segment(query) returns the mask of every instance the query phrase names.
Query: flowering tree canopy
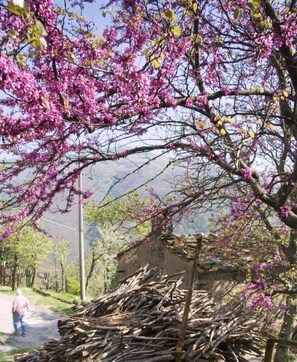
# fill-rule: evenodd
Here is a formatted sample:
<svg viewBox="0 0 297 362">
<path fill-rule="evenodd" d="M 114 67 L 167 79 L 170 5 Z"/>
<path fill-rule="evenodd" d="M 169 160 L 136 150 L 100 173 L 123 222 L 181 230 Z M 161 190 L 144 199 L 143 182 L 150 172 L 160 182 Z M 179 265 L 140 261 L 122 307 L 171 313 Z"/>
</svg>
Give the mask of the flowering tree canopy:
<svg viewBox="0 0 297 362">
<path fill-rule="evenodd" d="M 297 80 L 297 14 L 296 1 L 252 0 L 110 0 L 103 8 L 104 14 L 110 17 L 110 25 L 100 34 L 92 22 L 83 17 L 83 1 L 65 0 L 63 7 L 55 6 L 51 0 L 10 0 L 0 4 L 0 32 L 1 36 L 0 71 L 1 102 L 0 131 L 3 160 L 13 159 L 12 163 L 3 162 L 0 172 L 0 186 L 3 197 L 0 205 L 3 210 L 17 207 L 17 214 L 3 213 L 1 218 L 13 226 L 20 218 L 38 219 L 51 205 L 56 194 L 64 193 L 66 210 L 78 192 L 75 185 L 80 170 L 99 162 L 121 158 L 136 153 L 158 150 L 175 156 L 175 162 L 186 162 L 188 169 L 188 184 L 178 202 L 184 207 L 198 201 L 228 192 L 228 188 L 241 183 L 252 204 L 263 205 L 272 212 L 289 228 L 297 228 L 297 208 L 294 201 L 297 182 L 297 109 L 296 102 Z M 201 168 L 205 170 L 211 165 L 213 170 L 200 177 Z"/>
</svg>

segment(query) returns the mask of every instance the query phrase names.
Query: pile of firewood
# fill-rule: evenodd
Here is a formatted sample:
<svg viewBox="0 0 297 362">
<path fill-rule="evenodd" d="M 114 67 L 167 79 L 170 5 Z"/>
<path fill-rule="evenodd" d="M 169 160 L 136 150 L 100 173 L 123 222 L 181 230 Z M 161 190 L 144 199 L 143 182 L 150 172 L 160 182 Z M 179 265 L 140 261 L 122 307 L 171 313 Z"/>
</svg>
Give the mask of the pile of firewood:
<svg viewBox="0 0 297 362">
<path fill-rule="evenodd" d="M 167 361 L 175 361 L 177 357 L 176 347 L 180 331 L 181 320 L 183 315 L 187 291 L 179 289 L 180 280 L 175 276 L 168 277 L 161 274 L 158 270 L 143 268 L 126 280 L 116 291 L 91 302 L 86 306 L 75 311 L 73 315 L 66 319 L 59 321 L 58 325 L 61 336 L 60 340 L 51 340 L 39 350 L 15 358 L 17 362 L 69 361 L 140 362 Z M 250 353 L 259 353 L 255 328 L 255 322 L 240 303 L 215 308 L 207 293 L 203 291 L 194 291 L 184 337 L 183 351 L 178 357 L 183 361 L 248 361 L 243 357 Z"/>
</svg>

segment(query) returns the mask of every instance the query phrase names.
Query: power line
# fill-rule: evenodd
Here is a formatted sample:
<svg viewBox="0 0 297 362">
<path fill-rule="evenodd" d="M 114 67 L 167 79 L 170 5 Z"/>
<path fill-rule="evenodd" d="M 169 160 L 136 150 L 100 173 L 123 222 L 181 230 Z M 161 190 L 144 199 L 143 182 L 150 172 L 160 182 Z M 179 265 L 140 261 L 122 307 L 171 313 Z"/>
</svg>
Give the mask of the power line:
<svg viewBox="0 0 297 362">
<path fill-rule="evenodd" d="M 60 224 L 56 222 L 43 218 L 40 219 L 43 221 L 45 221 L 61 227 L 64 228 L 68 229 L 72 231 L 77 231 L 77 229 L 69 227 L 65 225 Z"/>
</svg>

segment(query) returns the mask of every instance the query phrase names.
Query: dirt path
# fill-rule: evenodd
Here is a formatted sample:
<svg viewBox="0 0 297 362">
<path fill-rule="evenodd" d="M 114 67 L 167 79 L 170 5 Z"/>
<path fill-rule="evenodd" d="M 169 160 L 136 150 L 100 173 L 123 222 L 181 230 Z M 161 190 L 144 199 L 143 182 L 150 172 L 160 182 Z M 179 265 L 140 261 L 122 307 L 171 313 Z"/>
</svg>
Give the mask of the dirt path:
<svg viewBox="0 0 297 362">
<path fill-rule="evenodd" d="M 46 307 L 42 306 L 31 305 L 28 314 L 28 334 L 25 338 L 20 335 L 16 336 L 13 335 L 14 329 L 13 329 L 11 308 L 13 297 L 0 292 L 0 353 L 15 348 L 27 348 L 40 346 L 47 342 L 51 338 L 59 338 L 57 326 L 57 321 L 61 316 L 60 314 L 49 311 Z"/>
</svg>

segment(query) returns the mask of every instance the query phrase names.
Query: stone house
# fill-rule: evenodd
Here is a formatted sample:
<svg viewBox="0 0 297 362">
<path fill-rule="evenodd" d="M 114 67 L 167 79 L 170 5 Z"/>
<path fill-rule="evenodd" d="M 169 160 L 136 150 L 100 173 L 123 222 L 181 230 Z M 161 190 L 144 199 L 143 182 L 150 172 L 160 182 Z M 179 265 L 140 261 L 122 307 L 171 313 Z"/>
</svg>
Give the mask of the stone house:
<svg viewBox="0 0 297 362">
<path fill-rule="evenodd" d="M 117 255 L 119 280 L 123 280 L 147 264 L 153 267 L 158 267 L 164 274 L 171 275 L 184 272 L 182 287 L 187 288 L 189 281 L 193 264 L 195 250 L 199 239 L 202 241 L 202 246 L 200 251 L 196 269 L 197 271 L 195 288 L 211 291 L 213 296 L 219 299 L 232 292 L 233 289 L 243 283 L 246 279 L 247 274 L 250 270 L 249 264 L 254 262 L 255 258 L 265 260 L 267 253 L 259 256 L 259 251 L 249 243 L 248 245 L 236 244 L 227 246 L 218 244 L 215 235 L 209 234 L 175 235 L 172 231 L 167 232 L 152 232 L 149 239 L 138 243 L 121 252 Z M 253 255 L 253 249 L 258 255 Z"/>
</svg>

